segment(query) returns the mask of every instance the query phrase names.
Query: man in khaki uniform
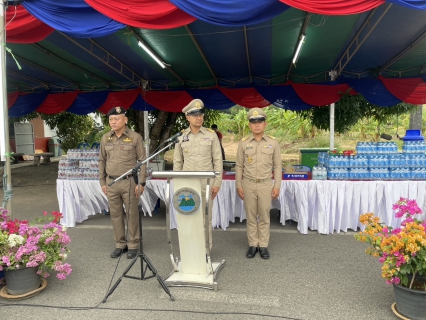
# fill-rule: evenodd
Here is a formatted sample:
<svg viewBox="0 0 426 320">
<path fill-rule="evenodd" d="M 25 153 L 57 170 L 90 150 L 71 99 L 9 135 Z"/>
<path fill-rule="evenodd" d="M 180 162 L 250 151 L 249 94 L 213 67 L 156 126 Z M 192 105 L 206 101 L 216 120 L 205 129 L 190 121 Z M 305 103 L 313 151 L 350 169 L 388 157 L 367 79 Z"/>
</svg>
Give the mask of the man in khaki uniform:
<svg viewBox="0 0 426 320">
<path fill-rule="evenodd" d="M 220 175 L 215 177 L 211 190 L 211 196 L 212 200 L 215 198 L 221 186 L 223 169 L 222 154 L 219 140 L 214 130 L 203 127 L 204 105 L 200 99 L 195 99 L 188 104 L 182 111 L 185 115 L 190 125 L 187 129 L 183 130 L 183 133 L 175 147 L 173 161 L 173 171 L 211 171 L 220 172 Z M 202 203 L 204 209 L 205 207 L 205 198 L 207 179 L 204 179 L 202 186 Z M 210 249 L 212 246 L 212 217 L 209 215 L 209 239 Z"/>
<path fill-rule="evenodd" d="M 127 258 L 132 259 L 136 257 L 139 245 L 139 213 L 138 208 L 139 198 L 143 191 L 146 181 L 146 163 L 140 167 L 139 184 L 138 186 L 130 173 L 125 179 L 118 181 L 111 186 L 107 186 L 115 179 L 136 166 L 138 162 L 144 161 L 146 157 L 142 136 L 126 127 L 128 119 L 125 115 L 125 110 L 120 107 L 115 107 L 108 112 L 109 122 L 112 130 L 104 135 L 101 140 L 100 146 L 99 167 L 99 177 L 102 190 L 107 196 L 108 200 L 116 245 L 116 249 L 111 254 L 111 258 L 117 258 L 124 252 L 128 251 Z M 127 238 L 126 240 L 125 226 L 126 214 L 127 216 Z M 125 213 L 123 209 L 123 203 L 125 208 Z"/>
<path fill-rule="evenodd" d="M 259 250 L 261 258 L 265 259 L 269 259 L 269 253 L 267 248 L 269 243 L 270 213 L 271 201 L 278 198 L 280 190 L 282 177 L 282 169 L 281 156 L 279 144 L 274 137 L 265 134 L 264 132 L 267 125 L 266 121 L 267 117 L 266 113 L 260 108 L 253 108 L 248 113 L 249 127 L 252 134 L 240 140 L 237 151 L 236 164 L 236 185 L 238 196 L 243 200 L 247 218 L 247 232 L 249 248 L 246 254 L 246 258 L 253 258 Z M 272 169 L 274 173 L 274 180 L 272 180 Z"/>
</svg>

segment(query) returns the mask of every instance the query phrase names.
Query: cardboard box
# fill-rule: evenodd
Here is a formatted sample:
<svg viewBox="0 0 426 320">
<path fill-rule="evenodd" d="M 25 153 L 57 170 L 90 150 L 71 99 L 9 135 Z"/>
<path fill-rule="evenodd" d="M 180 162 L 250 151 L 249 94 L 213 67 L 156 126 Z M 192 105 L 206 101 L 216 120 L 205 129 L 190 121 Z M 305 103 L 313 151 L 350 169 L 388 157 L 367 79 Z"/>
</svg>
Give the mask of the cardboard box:
<svg viewBox="0 0 426 320">
<path fill-rule="evenodd" d="M 312 175 L 311 170 L 312 169 L 307 166 L 301 165 L 290 165 L 292 166 L 287 166 L 283 168 L 283 180 L 308 180 L 312 179 Z"/>
</svg>

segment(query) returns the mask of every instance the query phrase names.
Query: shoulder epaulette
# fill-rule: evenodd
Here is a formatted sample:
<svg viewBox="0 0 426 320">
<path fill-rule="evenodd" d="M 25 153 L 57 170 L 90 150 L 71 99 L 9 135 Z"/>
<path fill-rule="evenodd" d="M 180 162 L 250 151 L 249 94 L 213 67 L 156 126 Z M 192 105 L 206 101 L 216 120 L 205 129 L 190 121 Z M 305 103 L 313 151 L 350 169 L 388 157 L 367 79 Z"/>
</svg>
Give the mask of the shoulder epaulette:
<svg viewBox="0 0 426 320">
<path fill-rule="evenodd" d="M 270 135 L 267 135 L 269 138 L 275 140 L 276 138 Z"/>
<path fill-rule="evenodd" d="M 208 131 L 214 133 L 215 131 L 210 128 L 206 128 L 207 130 Z"/>
<path fill-rule="evenodd" d="M 249 137 L 248 136 L 243 138 L 242 137 L 241 141 L 246 141 Z"/>
</svg>

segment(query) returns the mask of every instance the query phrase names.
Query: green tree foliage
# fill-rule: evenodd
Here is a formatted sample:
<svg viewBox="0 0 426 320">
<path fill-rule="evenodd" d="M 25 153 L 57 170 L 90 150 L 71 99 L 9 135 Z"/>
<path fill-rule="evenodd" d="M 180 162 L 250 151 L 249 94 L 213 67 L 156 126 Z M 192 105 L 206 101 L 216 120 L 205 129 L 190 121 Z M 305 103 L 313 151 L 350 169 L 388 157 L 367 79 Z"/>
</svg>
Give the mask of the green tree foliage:
<svg viewBox="0 0 426 320">
<path fill-rule="evenodd" d="M 71 113 L 67 112 L 62 112 L 58 114 L 50 115 L 42 114 L 42 119 L 52 128 L 56 128 L 58 137 L 61 141 L 61 147 L 65 152 L 69 149 L 75 148 L 79 142 L 86 140 L 90 143 L 91 141 L 86 138 L 90 137 L 94 137 L 101 127 L 95 127 L 94 121 L 91 117 L 86 115 L 84 116 Z M 95 133 L 91 132 L 94 131 Z"/>
<path fill-rule="evenodd" d="M 307 134 L 312 130 L 312 126 L 308 120 L 300 118 L 295 112 L 282 109 L 272 105 L 264 109 L 268 117 L 267 121 L 268 123 L 267 131 L 274 135 L 280 136 L 284 136 L 288 134 L 305 136 Z M 216 122 L 220 130 L 218 131 L 235 133 L 238 139 L 240 139 L 250 133 L 247 117 L 248 109 L 237 105 L 227 110 L 229 112 L 219 114 L 220 119 Z"/>
<path fill-rule="evenodd" d="M 405 103 L 401 103 L 390 107 L 383 107 L 371 104 L 360 94 L 354 95 L 352 96 L 344 92 L 341 99 L 336 103 L 335 110 L 335 132 L 344 133 L 348 131 L 363 118 L 369 118 L 375 120 L 378 124 L 382 124 L 389 120 L 392 117 L 398 114 L 403 114 L 409 112 L 417 106 Z M 320 129 L 329 130 L 330 121 L 329 112 L 329 106 L 324 106 L 322 107 L 316 107 L 309 110 L 298 111 L 298 113 L 301 117 L 310 121 L 312 125 Z"/>
</svg>

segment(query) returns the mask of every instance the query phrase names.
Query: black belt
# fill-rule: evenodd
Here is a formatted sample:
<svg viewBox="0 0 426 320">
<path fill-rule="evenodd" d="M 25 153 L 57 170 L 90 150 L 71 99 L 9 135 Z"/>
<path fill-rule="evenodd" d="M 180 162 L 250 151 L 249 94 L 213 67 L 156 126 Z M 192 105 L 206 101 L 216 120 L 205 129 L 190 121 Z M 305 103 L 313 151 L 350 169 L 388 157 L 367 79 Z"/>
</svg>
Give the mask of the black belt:
<svg viewBox="0 0 426 320">
<path fill-rule="evenodd" d="M 132 177 L 132 174 L 130 174 L 128 175 L 121 178 L 123 179 L 128 179 Z M 119 177 L 115 177 L 108 175 L 109 178 L 113 180 L 117 179 Z"/>
</svg>

